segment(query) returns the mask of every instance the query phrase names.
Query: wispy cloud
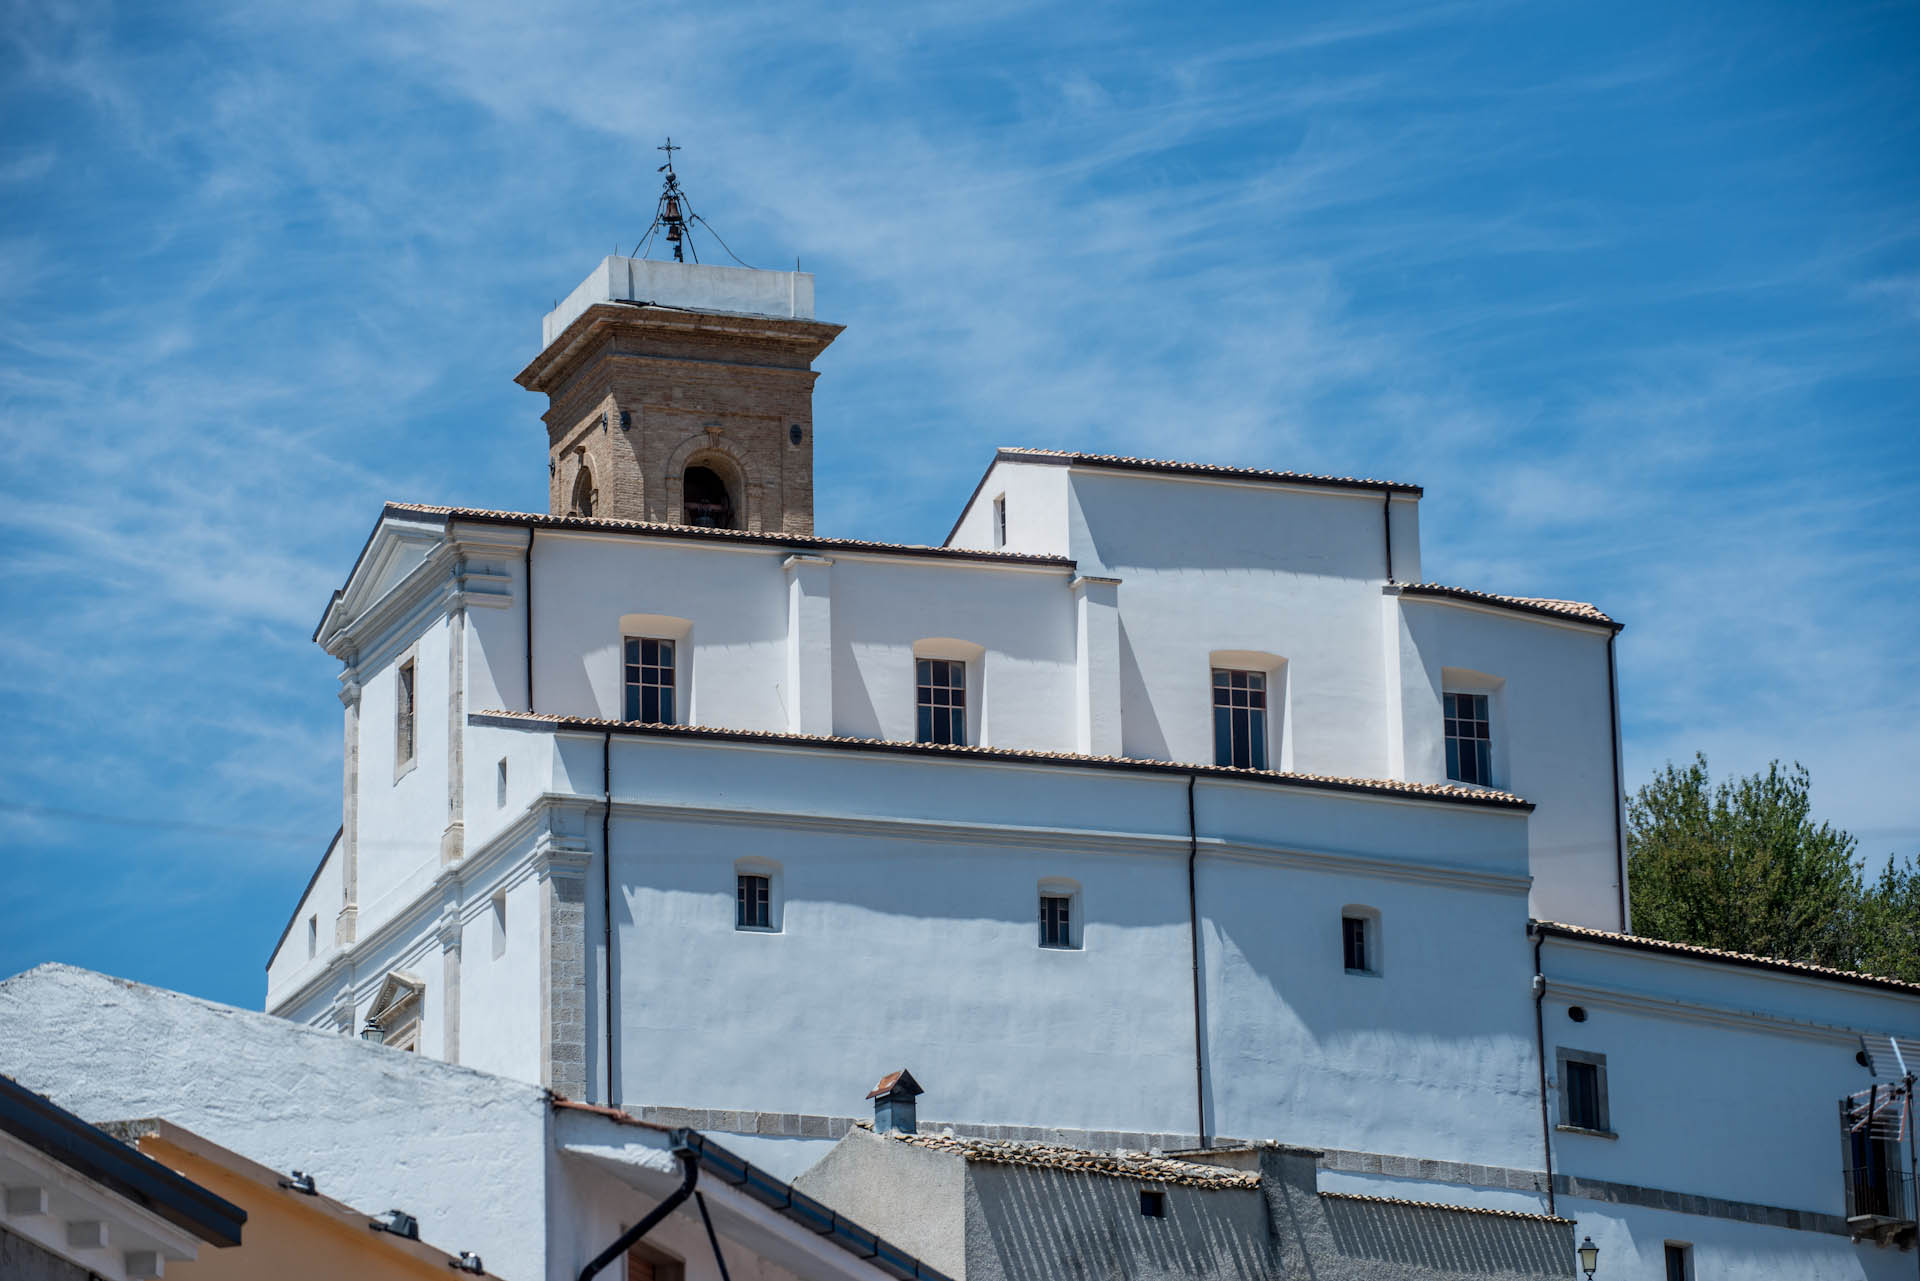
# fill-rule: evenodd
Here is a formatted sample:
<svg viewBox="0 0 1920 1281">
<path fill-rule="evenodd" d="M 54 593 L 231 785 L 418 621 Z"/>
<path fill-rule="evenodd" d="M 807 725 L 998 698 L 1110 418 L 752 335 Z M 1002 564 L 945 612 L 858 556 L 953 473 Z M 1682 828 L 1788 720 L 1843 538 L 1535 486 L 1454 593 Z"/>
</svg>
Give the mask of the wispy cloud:
<svg viewBox="0 0 1920 1281">
<path fill-rule="evenodd" d="M 1897 54 L 1913 34 L 1879 9 L 1757 15 L 1733 32 L 1655 7 L 1605 20 L 1504 4 L 1371 4 L 1320 19 L 1261 9 L 1084 11 L 1016 1 L 849 10 L 809 3 L 687 8 L 475 4 L 219 5 L 152 13 L 102 2 L 10 5 L 0 52 L 0 452 L 7 543 L 0 688 L 20 796 L 113 814 L 128 804 L 210 828 L 310 825 L 312 850 L 163 835 L 126 859 L 176 858 L 182 875 L 257 859 L 273 901 L 195 900 L 244 936 L 245 968 L 211 955 L 196 982 L 238 1000 L 336 816 L 338 718 L 328 660 L 305 643 L 313 618 L 387 496 L 536 508 L 545 501 L 538 405 L 508 381 L 531 352 L 537 316 L 605 251 L 632 245 L 650 212 L 660 136 L 688 143 L 683 171 L 700 206 L 747 261 L 815 270 L 823 313 L 850 326 L 821 364 L 818 524 L 845 534 L 937 540 L 995 444 L 1066 445 L 1421 480 L 1429 573 L 1494 589 L 1595 598 L 1631 623 L 1621 643 L 1631 773 L 1703 745 L 1731 769 L 1799 755 L 1833 819 L 1920 843 L 1920 814 L 1904 796 L 1916 707 L 1912 547 L 1920 544 L 1920 465 L 1914 458 L 1920 185 L 1909 165 L 1916 94 Z M 83 826 L 0 822 L 8 850 L 93 849 Z M 35 959 L 44 931 L 13 931 L 0 970 Z M 58 922 L 56 882 L 33 882 L 34 911 Z"/>
</svg>

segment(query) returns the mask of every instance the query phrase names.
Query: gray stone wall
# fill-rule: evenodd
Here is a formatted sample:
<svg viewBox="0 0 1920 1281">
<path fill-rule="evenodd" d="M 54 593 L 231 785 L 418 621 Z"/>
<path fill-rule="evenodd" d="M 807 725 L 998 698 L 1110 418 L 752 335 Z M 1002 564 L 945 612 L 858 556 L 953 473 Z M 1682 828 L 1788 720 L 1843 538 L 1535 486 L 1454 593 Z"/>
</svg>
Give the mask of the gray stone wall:
<svg viewBox="0 0 1920 1281">
<path fill-rule="evenodd" d="M 0 1227 L 0 1277 L 8 1281 L 89 1281 L 95 1274 L 49 1252 L 35 1243 L 14 1235 Z"/>
<path fill-rule="evenodd" d="M 563 866 L 549 861 L 542 881 L 542 999 L 546 1036 L 542 1083 L 559 1095 L 576 1100 L 587 1100 L 586 976 L 587 958 L 584 866 Z"/>
</svg>

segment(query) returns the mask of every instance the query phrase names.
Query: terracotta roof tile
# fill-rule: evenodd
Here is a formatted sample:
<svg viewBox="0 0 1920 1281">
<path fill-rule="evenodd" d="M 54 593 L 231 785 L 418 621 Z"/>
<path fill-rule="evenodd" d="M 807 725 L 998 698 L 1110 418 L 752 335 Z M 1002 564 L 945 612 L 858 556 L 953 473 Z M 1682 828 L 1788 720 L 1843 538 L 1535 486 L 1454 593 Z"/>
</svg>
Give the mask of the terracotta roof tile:
<svg viewBox="0 0 1920 1281">
<path fill-rule="evenodd" d="M 1590 603 L 1552 598 L 1534 598 L 1503 595 L 1429 582 L 1399 585 L 1402 595 L 1429 596 L 1458 599 L 1528 612 L 1561 616 L 1598 624 L 1620 630 L 1622 625 Z"/>
<path fill-rule="evenodd" d="M 1158 760 L 1034 750 L 964 746 L 676 724 L 656 724 L 494 709 L 472 712 L 473 717 L 596 731 L 608 730 L 639 735 L 812 745 L 914 754 L 954 756 L 984 760 L 1027 761 L 1266 781 L 1332 790 L 1368 793 L 1531 810 L 1531 803 L 1511 792 L 1453 784 L 1438 784 L 1262 770 Z"/>
<path fill-rule="evenodd" d="M 890 1132 L 881 1137 L 915 1146 L 960 1156 L 970 1162 L 1073 1171 L 1170 1185 L 1213 1189 L 1228 1188 L 1257 1188 L 1261 1181 L 1258 1172 L 1244 1171 L 1139 1152 L 1098 1152 L 1037 1142 L 959 1138 L 946 1134 L 905 1134 Z M 870 1128 L 870 1123 L 861 1122 L 861 1128 Z"/>
<path fill-rule="evenodd" d="M 1075 562 L 1066 557 L 841 538 L 826 538 L 810 535 L 733 530 L 614 518 L 564 516 L 389 501 L 384 508 L 386 513 L 428 516 L 483 523 L 714 541 L 725 541 L 799 549 L 862 551 L 915 555 L 946 559 L 1071 568 Z"/>
<path fill-rule="evenodd" d="M 995 456 L 1012 460 L 1193 476 L 1393 491 L 1420 495 L 1423 487 L 1407 483 L 1363 478 L 1125 456 L 1021 447 L 1002 447 Z"/>
<path fill-rule="evenodd" d="M 1803 974 L 1920 995 L 1920 983 L 1859 971 L 1851 971 L 1804 962 L 1737 952 L 1551 921 L 1533 921 L 1533 927 L 1542 933 L 1615 945 L 1640 950 L 1687 956 L 1785 972 Z"/>
<path fill-rule="evenodd" d="M 1548 1214 L 1466 1206 L 1359 1194 L 1323 1191 L 1318 1194 L 1324 1199 L 1342 1200 L 1384 1205 L 1391 1205 L 1550 1223 L 1571 1226 L 1576 1220 Z"/>
</svg>

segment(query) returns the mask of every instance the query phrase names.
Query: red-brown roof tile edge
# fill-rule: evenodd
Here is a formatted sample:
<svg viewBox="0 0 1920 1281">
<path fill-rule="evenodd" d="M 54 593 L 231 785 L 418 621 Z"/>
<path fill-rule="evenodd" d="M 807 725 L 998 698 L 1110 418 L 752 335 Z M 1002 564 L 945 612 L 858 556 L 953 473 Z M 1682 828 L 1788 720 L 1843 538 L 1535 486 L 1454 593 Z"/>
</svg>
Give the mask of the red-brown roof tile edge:
<svg viewBox="0 0 1920 1281">
<path fill-rule="evenodd" d="M 1576 1220 L 1548 1214 L 1469 1206 L 1343 1192 L 1321 1191 L 1318 1195 L 1324 1199 L 1346 1200 L 1386 1205 L 1393 1205 L 1549 1223 L 1572 1226 Z"/>
<path fill-rule="evenodd" d="M 952 745 L 693 725 L 633 722 L 498 709 L 482 709 L 470 713 L 469 721 L 543 724 L 561 728 L 651 736 L 784 744 L 919 755 L 942 755 L 989 761 L 1027 762 L 1238 779 L 1326 790 L 1381 795 L 1532 811 L 1534 804 L 1511 792 L 1449 784 L 1433 784 L 1252 769 L 1194 763 L 1035 750 Z"/>
<path fill-rule="evenodd" d="M 618 1124 L 648 1129 L 663 1133 L 671 1132 L 672 1127 L 644 1120 L 621 1109 L 609 1106 L 576 1101 L 553 1092 L 550 1096 L 551 1106 L 557 1110 L 577 1111 L 600 1116 Z"/>
<path fill-rule="evenodd" d="M 1406 493 L 1419 496 L 1425 493 L 1422 486 L 1404 482 L 1236 466 L 1024 447 L 1002 447 L 996 451 L 996 457 L 1016 461 L 1218 478 Z"/>
<path fill-rule="evenodd" d="M 1450 598 L 1528 613 L 1570 619 L 1606 627 L 1617 633 L 1625 626 L 1590 603 L 1549 598 L 1528 598 L 1491 593 L 1460 587 L 1428 582 L 1415 584 L 1396 584 L 1403 595 Z"/>
<path fill-rule="evenodd" d="M 451 521 L 662 537 L 732 542 L 810 550 L 869 552 L 1073 569 L 1075 561 L 1067 557 L 804 535 L 720 529 L 655 522 L 598 517 L 560 516 L 388 501 L 384 513 L 441 517 Z"/>
<path fill-rule="evenodd" d="M 1143 1152 L 1103 1152 L 1032 1141 L 962 1138 L 936 1133 L 907 1134 L 892 1131 L 881 1137 L 983 1163 L 1055 1169 L 1178 1186 L 1205 1188 L 1254 1188 L 1260 1186 L 1260 1174 Z M 871 1130 L 871 1122 L 858 1122 L 858 1128 Z"/>
<path fill-rule="evenodd" d="M 1920 995 L 1920 983 L 1861 971 L 1851 971 L 1810 963 L 1738 952 L 1558 922 L 1537 920 L 1530 923 L 1533 929 L 1543 934 L 1630 948 L 1818 977 Z"/>
</svg>

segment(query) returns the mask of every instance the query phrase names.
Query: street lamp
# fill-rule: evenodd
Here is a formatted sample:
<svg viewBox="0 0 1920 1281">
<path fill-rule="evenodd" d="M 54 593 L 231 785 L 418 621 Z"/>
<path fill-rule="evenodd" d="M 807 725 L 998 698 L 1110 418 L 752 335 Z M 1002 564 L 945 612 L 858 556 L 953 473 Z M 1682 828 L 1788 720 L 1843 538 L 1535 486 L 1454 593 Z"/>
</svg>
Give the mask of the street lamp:
<svg viewBox="0 0 1920 1281">
<path fill-rule="evenodd" d="M 1577 1249 L 1580 1265 L 1586 1276 L 1590 1281 L 1597 1267 L 1599 1249 L 1588 1235 L 1582 1241 Z"/>
<path fill-rule="evenodd" d="M 372 1043 L 384 1043 L 385 1033 L 378 1023 L 368 1019 L 359 1035 L 361 1040 Z"/>
</svg>

